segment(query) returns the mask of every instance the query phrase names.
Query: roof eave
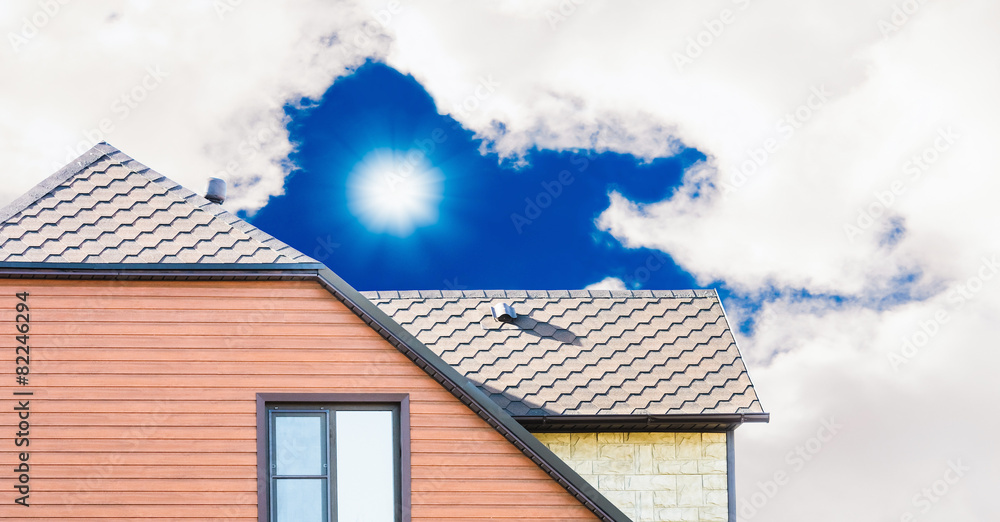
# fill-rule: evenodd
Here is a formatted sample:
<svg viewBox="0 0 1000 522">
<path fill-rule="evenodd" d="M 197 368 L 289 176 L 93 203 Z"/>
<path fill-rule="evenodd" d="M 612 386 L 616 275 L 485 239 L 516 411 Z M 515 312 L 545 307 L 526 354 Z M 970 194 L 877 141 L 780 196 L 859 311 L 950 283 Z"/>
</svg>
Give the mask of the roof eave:
<svg viewBox="0 0 1000 522">
<path fill-rule="evenodd" d="M 696 414 L 636 415 L 549 415 L 513 416 L 526 429 L 535 432 L 603 431 L 648 432 L 723 432 L 732 430 L 744 423 L 753 422 L 769 422 L 769 413 L 735 413 L 731 414 L 709 413 Z"/>
<path fill-rule="evenodd" d="M 102 272 L 116 273 L 142 271 L 171 272 L 213 272 L 263 270 L 293 270 L 317 272 L 327 267 L 321 263 L 71 263 L 49 262 L 0 262 L 0 272 L 21 272 L 35 275 L 48 273 L 65 275 L 79 272 L 96 274 Z"/>
</svg>

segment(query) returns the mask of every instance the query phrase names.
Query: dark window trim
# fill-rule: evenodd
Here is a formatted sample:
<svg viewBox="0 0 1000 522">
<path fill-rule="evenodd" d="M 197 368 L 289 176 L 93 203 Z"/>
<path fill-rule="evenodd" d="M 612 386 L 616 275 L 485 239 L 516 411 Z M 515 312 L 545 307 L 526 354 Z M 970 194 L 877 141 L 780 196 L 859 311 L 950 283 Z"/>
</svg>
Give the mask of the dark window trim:
<svg viewBox="0 0 1000 522">
<path fill-rule="evenodd" d="M 399 405 L 400 487 L 401 522 L 410 522 L 411 500 L 411 464 L 409 395 L 394 393 L 257 393 L 256 400 L 257 439 L 256 443 L 257 457 L 257 476 L 258 522 L 268 522 L 270 513 L 269 496 L 268 460 L 269 450 L 267 443 L 268 424 L 267 403 L 393 403 Z"/>
</svg>

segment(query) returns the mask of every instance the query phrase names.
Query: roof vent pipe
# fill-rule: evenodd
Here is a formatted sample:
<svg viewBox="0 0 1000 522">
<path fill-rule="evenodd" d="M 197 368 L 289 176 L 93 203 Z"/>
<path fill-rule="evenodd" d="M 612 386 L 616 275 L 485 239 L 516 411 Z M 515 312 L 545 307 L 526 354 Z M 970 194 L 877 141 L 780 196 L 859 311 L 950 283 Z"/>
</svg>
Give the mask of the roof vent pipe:
<svg viewBox="0 0 1000 522">
<path fill-rule="evenodd" d="M 491 311 L 494 318 L 498 321 L 508 323 L 512 322 L 518 317 L 512 306 L 506 303 L 497 303 L 491 307 Z"/>
<path fill-rule="evenodd" d="M 217 204 L 222 204 L 226 198 L 226 183 L 223 179 L 211 177 L 209 181 L 208 189 L 206 193 L 205 198 L 210 201 Z"/>
</svg>

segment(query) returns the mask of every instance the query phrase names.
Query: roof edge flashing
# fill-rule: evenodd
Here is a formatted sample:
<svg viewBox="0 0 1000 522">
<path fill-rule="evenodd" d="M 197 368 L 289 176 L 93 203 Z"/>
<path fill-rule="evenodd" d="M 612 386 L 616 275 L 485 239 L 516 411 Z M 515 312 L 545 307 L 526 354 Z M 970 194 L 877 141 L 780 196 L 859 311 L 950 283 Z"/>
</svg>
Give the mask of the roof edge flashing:
<svg viewBox="0 0 1000 522">
<path fill-rule="evenodd" d="M 0 262 L 0 273 L 23 270 L 43 272 L 47 271 L 63 273 L 68 271 L 75 272 L 89 272 L 112 271 L 118 272 L 141 271 L 202 271 L 207 272 L 261 270 L 307 270 L 316 271 L 327 267 L 321 263 L 60 263 L 38 262 Z"/>
<path fill-rule="evenodd" d="M 673 426 L 686 425 L 709 428 L 713 431 L 734 429 L 744 423 L 769 423 L 770 413 L 737 413 L 733 414 L 691 413 L 691 414 L 643 415 L 560 415 L 514 416 L 515 420 L 529 428 L 559 428 L 563 430 L 577 426 L 614 428 L 620 431 L 652 431 Z"/>
</svg>

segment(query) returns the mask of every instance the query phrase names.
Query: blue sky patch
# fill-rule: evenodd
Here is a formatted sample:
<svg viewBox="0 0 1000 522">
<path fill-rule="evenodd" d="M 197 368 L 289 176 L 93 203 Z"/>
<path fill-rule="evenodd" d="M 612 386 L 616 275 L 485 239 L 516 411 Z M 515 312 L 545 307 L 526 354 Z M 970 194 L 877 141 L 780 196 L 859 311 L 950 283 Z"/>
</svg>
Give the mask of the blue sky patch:
<svg viewBox="0 0 1000 522">
<path fill-rule="evenodd" d="M 697 150 L 685 149 L 675 156 L 646 162 L 629 155 L 588 151 L 529 150 L 523 167 L 480 152 L 482 142 L 448 116 L 440 115 L 430 96 L 416 80 L 381 64 L 370 63 L 332 85 L 319 103 L 304 109 L 288 109 L 292 138 L 299 146 L 292 158 L 298 168 L 286 181 L 284 196 L 275 197 L 249 221 L 321 261 L 360 290 L 496 288 L 543 289 L 577 289 L 611 276 L 621 278 L 633 288 L 693 288 L 697 283 L 660 251 L 623 248 L 612 236 L 595 228 L 594 220 L 608 205 L 608 192 L 614 189 L 635 202 L 652 202 L 664 199 L 680 184 L 684 170 L 705 157 Z"/>
</svg>

